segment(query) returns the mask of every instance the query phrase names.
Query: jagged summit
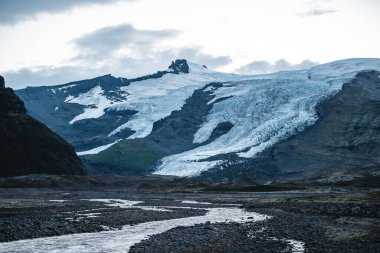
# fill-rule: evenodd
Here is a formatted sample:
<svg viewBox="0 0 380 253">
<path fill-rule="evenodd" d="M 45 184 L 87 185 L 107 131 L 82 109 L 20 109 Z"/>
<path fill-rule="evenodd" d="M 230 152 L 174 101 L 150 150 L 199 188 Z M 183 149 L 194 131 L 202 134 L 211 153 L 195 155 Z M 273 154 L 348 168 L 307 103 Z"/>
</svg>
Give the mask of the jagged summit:
<svg viewBox="0 0 380 253">
<path fill-rule="evenodd" d="M 0 78 L 0 115 L 3 116 L 9 113 L 26 113 L 26 112 L 23 101 L 21 101 L 11 88 L 6 88 L 5 85 L 4 79 L 1 75 Z"/>
<path fill-rule="evenodd" d="M 182 73 L 189 73 L 189 66 L 186 59 L 178 59 L 174 61 L 173 60 L 170 66 L 168 68 L 173 70 L 175 74 Z"/>
</svg>

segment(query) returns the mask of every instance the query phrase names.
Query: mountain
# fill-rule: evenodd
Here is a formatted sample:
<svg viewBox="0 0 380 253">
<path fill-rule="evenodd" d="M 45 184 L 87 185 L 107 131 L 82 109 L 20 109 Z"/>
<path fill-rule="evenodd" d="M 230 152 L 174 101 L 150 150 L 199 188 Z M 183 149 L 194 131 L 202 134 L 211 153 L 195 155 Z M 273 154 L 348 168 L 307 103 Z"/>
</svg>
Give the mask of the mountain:
<svg viewBox="0 0 380 253">
<path fill-rule="evenodd" d="M 73 144 L 87 166 L 89 173 L 138 174 L 150 173 L 183 176 L 198 176 L 216 179 L 245 177 L 257 179 L 300 178 L 365 168 L 376 168 L 379 164 L 377 153 L 379 149 L 378 103 L 380 59 L 348 59 L 313 67 L 309 69 L 250 76 L 214 72 L 203 66 L 180 60 L 173 61 L 168 69 L 154 74 L 134 79 L 118 78 L 109 75 L 62 85 L 45 87 L 29 87 L 16 92 L 24 100 L 29 114 L 45 123 Z"/>
<path fill-rule="evenodd" d="M 15 176 L 29 174 L 57 174 L 80 175 L 84 174 L 85 170 L 81 162 L 70 145 L 47 127 L 26 114 L 26 110 L 23 103 L 11 88 L 5 88 L 4 78 L 0 75 L 0 172 L 0 176 Z"/>
</svg>

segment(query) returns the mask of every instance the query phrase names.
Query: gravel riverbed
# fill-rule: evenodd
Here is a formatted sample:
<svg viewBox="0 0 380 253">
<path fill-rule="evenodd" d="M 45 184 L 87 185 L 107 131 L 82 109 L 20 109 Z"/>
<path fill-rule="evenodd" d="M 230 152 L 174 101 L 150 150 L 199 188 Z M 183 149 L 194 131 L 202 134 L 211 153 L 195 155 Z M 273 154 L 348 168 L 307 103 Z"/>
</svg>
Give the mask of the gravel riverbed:
<svg viewBox="0 0 380 253">
<path fill-rule="evenodd" d="M 236 193 L 151 193 L 131 192 L 127 189 L 110 190 L 46 189 L 2 189 L 0 196 L 0 242 L 5 243 L 19 240 L 84 233 L 96 233 L 102 231 L 118 231 L 126 225 L 138 226 L 149 222 L 170 220 L 191 217 L 199 217 L 219 208 L 232 208 L 246 212 L 265 215 L 269 218 L 258 220 L 248 216 L 244 222 L 209 222 L 203 219 L 191 226 L 175 226 L 161 233 L 154 233 L 137 241 L 131 245 L 129 252 L 367 252 L 380 252 L 380 209 L 378 193 L 316 192 Z M 121 244 L 119 252 L 125 252 Z"/>
</svg>

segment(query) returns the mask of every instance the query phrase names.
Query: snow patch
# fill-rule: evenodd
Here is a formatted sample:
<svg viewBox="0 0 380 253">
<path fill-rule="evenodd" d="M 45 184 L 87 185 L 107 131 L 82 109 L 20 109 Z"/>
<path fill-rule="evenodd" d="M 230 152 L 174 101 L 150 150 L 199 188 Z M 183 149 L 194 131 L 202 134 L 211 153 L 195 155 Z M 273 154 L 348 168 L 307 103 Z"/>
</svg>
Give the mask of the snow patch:
<svg viewBox="0 0 380 253">
<path fill-rule="evenodd" d="M 70 84 L 72 85 L 68 85 L 58 88 L 59 91 L 63 91 L 66 92 L 67 89 L 72 88 L 78 85 L 76 84 Z"/>
<path fill-rule="evenodd" d="M 74 103 L 87 106 L 87 108 L 85 108 L 83 113 L 76 116 L 68 123 L 72 124 L 77 121 L 85 119 L 98 118 L 104 115 L 104 110 L 112 105 L 112 104 L 119 103 L 111 100 L 106 97 L 102 88 L 98 85 L 87 92 L 83 93 L 76 97 L 69 95 L 65 100 L 66 103 Z"/>
<path fill-rule="evenodd" d="M 80 156 L 86 155 L 97 154 L 104 150 L 108 149 L 108 148 L 117 143 L 122 139 L 120 139 L 112 143 L 97 147 L 90 150 L 77 152 L 77 155 Z"/>
</svg>

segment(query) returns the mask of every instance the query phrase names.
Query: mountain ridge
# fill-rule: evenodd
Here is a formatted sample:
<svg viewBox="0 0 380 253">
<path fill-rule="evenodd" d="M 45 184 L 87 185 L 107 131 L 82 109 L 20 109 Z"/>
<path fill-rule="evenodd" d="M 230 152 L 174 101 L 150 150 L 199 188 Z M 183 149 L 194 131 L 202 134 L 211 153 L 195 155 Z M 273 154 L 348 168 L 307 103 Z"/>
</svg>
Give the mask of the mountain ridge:
<svg viewBox="0 0 380 253">
<path fill-rule="evenodd" d="M 152 160 L 148 167 L 140 168 L 141 163 L 137 161 L 139 173 L 146 173 L 152 170 L 161 174 L 185 176 L 198 176 L 209 171 L 221 171 L 240 166 L 248 161 L 252 161 L 258 156 L 278 143 L 302 132 L 319 119 L 315 109 L 318 103 L 336 95 L 342 88 L 344 83 L 350 82 L 359 73 L 366 70 L 380 70 L 380 59 L 349 59 L 316 66 L 310 69 L 251 76 L 220 73 L 208 70 L 205 66 L 188 63 L 184 59 L 176 62 L 181 65 L 185 61 L 190 71 L 171 72 L 161 76 L 148 75 L 133 82 L 125 81 L 132 79 L 121 78 L 99 79 L 99 82 L 92 82 L 83 90 L 74 82 L 61 86 L 52 86 L 30 95 L 24 90 L 17 91 L 24 99 L 31 114 L 35 114 L 72 143 L 87 162 L 97 156 L 96 161 L 107 168 L 107 162 L 98 159 L 106 149 L 108 159 L 112 156 L 112 144 L 126 138 L 114 152 L 123 152 L 123 145 L 126 151 L 137 144 L 150 154 L 167 154 L 157 156 L 158 160 Z M 118 173 L 128 172 L 128 162 L 117 169 Z M 48 98 L 42 103 L 33 99 L 41 96 L 46 94 Z M 273 175 L 275 170 L 268 169 L 268 176 Z M 237 170 L 233 177 L 243 173 Z M 197 99 L 195 94 L 201 95 Z M 96 170 L 89 169 L 96 174 Z"/>
</svg>

